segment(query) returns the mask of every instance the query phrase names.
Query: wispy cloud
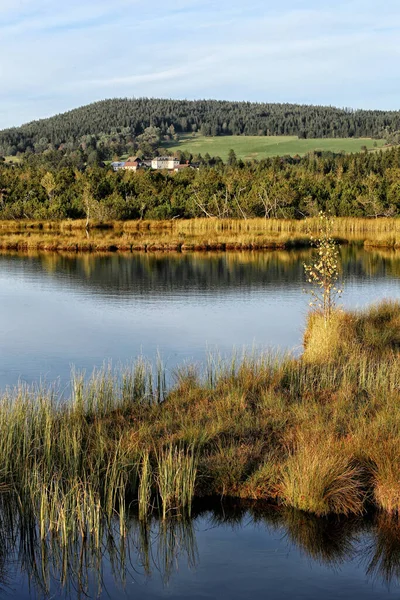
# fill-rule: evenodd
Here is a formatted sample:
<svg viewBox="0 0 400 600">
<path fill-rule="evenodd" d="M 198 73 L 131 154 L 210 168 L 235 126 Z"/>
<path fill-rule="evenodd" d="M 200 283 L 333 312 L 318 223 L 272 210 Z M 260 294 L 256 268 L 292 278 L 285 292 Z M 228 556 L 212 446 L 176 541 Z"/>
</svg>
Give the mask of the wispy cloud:
<svg viewBox="0 0 400 600">
<path fill-rule="evenodd" d="M 145 4 L 137 0 L 71 0 L 67 3 L 56 3 L 52 0 L 0 0 L 0 41 L 3 51 L 0 56 L 0 127 L 17 124 L 110 96 L 210 97 L 267 101 L 308 102 L 360 107 L 397 108 L 400 88 L 399 66 L 400 3 L 396 0 L 385 0 L 385 10 L 370 0 L 288 0 L 284 3 L 257 0 L 247 3 L 237 0 L 176 0 L 171 6 L 160 0 Z"/>
</svg>

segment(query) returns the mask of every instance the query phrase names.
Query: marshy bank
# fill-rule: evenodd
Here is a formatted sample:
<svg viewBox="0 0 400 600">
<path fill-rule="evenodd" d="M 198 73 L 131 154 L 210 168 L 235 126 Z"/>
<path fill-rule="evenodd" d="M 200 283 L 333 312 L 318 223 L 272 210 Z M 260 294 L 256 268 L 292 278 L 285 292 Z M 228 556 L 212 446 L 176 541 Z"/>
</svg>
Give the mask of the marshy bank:
<svg viewBox="0 0 400 600">
<path fill-rule="evenodd" d="M 251 218 L 252 219 L 233 219 L 199 218 L 186 220 L 182 219 L 169 220 L 93 222 L 87 230 L 85 220 L 37 221 L 22 220 L 8 221 L 0 221 L 0 249 L 24 251 L 34 250 L 47 251 L 86 252 L 153 252 L 158 251 L 169 252 L 250 250 L 304 248 L 310 246 L 310 235 L 318 232 L 318 218 L 312 218 L 304 220 Z M 334 219 L 333 235 L 342 243 L 354 242 L 369 247 L 400 248 L 400 219 L 390 218 L 342 218 Z"/>
<path fill-rule="evenodd" d="M 39 535 L 43 540 L 50 534 L 59 536 L 67 545 L 70 535 L 95 536 L 103 520 L 110 522 L 117 514 L 120 533 L 124 535 L 128 510 L 134 509 L 143 522 L 156 512 L 163 520 L 170 516 L 190 517 L 193 499 L 218 496 L 267 501 L 320 516 L 332 514 L 360 516 L 372 510 L 396 517 L 400 510 L 400 450 L 398 442 L 400 431 L 400 304 L 387 302 L 359 313 L 335 312 L 327 326 L 321 315 L 311 314 L 307 325 L 304 354 L 299 358 L 271 353 L 230 359 L 229 363 L 211 355 L 203 373 L 196 366 L 185 364 L 173 372 L 174 382 L 167 390 L 162 363 L 155 368 L 142 359 L 132 367 L 114 370 L 109 365 L 86 380 L 82 374 L 73 374 L 69 398 L 54 388 L 19 387 L 5 391 L 0 400 L 0 484 L 4 499 L 12 495 L 22 507 L 29 507 L 38 522 Z"/>
</svg>

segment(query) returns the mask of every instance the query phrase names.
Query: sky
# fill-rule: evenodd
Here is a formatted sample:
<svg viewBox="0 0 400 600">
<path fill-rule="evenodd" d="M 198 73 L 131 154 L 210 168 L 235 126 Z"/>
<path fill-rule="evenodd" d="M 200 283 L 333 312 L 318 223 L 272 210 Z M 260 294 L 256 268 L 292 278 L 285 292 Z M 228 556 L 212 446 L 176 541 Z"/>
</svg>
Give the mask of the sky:
<svg viewBox="0 0 400 600">
<path fill-rule="evenodd" d="M 62 2 L 51 0 L 0 0 L 0 128 L 15 126 L 34 119 L 46 117 L 98 100 L 115 97 L 209 98 L 238 100 L 319 104 L 358 108 L 400 109 L 400 0 L 273 0 L 152 0 L 69 0 Z"/>
</svg>

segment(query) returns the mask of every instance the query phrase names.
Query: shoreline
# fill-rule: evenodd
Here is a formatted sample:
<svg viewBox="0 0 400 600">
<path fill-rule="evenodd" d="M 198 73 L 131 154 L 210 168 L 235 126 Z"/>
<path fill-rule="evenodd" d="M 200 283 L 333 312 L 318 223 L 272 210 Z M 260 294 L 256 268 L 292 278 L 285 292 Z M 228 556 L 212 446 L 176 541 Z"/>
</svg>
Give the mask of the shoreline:
<svg viewBox="0 0 400 600">
<path fill-rule="evenodd" d="M 93 223 L 87 231 L 84 221 L 0 221 L 0 250 L 26 252 L 32 250 L 47 252 L 99 253 L 134 252 L 207 252 L 285 250 L 308 248 L 312 246 L 311 237 L 317 233 L 318 219 L 298 220 L 260 219 L 204 219 L 161 221 L 121 221 Z M 366 248 L 375 248 L 400 249 L 400 219 L 368 219 L 336 218 L 334 222 L 333 235 L 338 244 L 357 244 Z"/>
<path fill-rule="evenodd" d="M 309 240 L 296 240 L 285 242 L 266 241 L 259 243 L 252 242 L 244 243 L 222 242 L 215 243 L 201 242 L 187 244 L 178 242 L 165 244 L 156 242 L 140 244 L 136 243 L 120 243 L 116 241 L 107 243 L 85 241 L 73 243 L 65 243 L 47 242 L 43 240 L 31 243 L 26 240 L 19 242 L 9 240 L 4 242 L 0 239 L 0 251 L 14 251 L 25 253 L 30 251 L 49 252 L 88 253 L 94 254 L 101 253 L 150 253 L 154 252 L 183 254 L 192 252 L 213 253 L 219 252 L 277 250 L 288 250 L 310 248 L 311 244 Z"/>
</svg>

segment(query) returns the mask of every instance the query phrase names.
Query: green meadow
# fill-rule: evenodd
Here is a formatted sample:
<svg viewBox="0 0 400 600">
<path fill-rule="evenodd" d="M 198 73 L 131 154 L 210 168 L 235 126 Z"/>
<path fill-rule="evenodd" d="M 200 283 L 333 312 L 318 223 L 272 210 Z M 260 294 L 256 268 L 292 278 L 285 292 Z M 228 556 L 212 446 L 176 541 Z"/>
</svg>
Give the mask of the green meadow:
<svg viewBox="0 0 400 600">
<path fill-rule="evenodd" d="M 172 152 L 178 150 L 189 153 L 205 155 L 207 153 L 211 156 L 219 156 L 225 161 L 228 157 L 229 151 L 233 148 L 238 158 L 250 160 L 255 159 L 261 159 L 275 156 L 292 155 L 303 155 L 309 152 L 318 150 L 349 153 L 358 152 L 365 146 L 370 150 L 384 146 L 386 140 L 374 140 L 370 138 L 330 138 L 300 139 L 295 136 L 226 136 L 208 137 L 197 135 L 182 135 L 178 142 L 166 143 L 162 146 Z"/>
</svg>

